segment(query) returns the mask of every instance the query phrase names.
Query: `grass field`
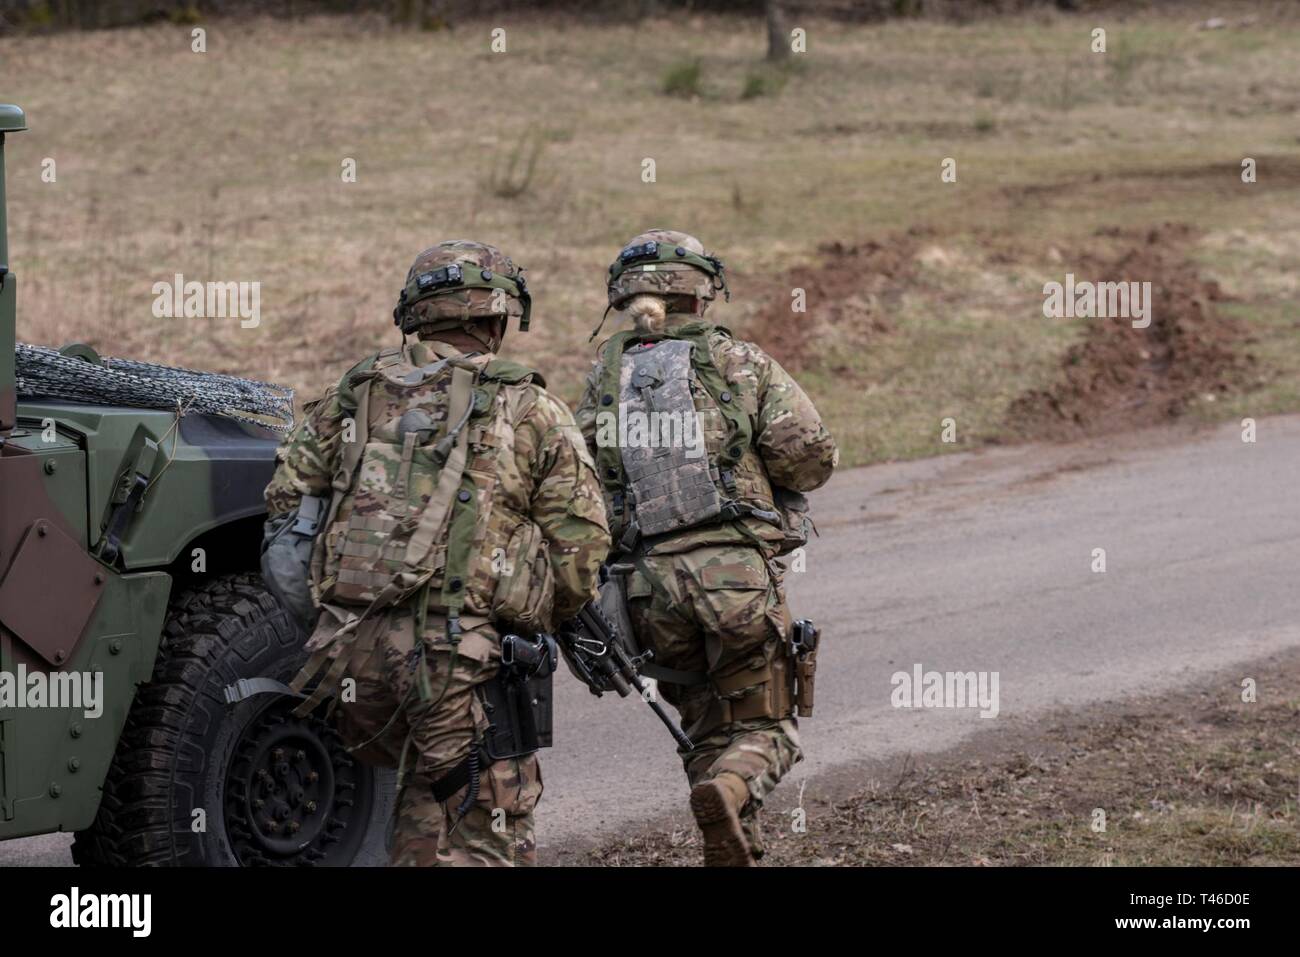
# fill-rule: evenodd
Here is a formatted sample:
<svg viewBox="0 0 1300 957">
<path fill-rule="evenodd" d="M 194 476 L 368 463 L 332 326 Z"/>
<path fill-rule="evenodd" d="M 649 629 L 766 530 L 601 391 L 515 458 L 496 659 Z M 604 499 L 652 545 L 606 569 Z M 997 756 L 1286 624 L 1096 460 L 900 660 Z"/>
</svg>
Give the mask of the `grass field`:
<svg viewBox="0 0 1300 957">
<path fill-rule="evenodd" d="M 1296 866 L 1300 861 L 1296 782 L 1300 767 L 1296 720 L 1300 712 L 1300 659 L 1293 654 L 1261 664 L 1258 699 L 1243 703 L 1242 675 L 1228 673 L 1193 688 L 1154 697 L 1106 704 L 997 734 L 998 747 L 975 740 L 941 756 L 905 756 L 874 768 L 848 790 L 817 780 L 797 795 L 805 824 L 796 831 L 792 806 L 765 808 L 766 865 L 1009 866 Z M 570 864 L 689 866 L 700 861 L 699 836 L 687 821 L 659 822 L 595 848 Z"/>
<path fill-rule="evenodd" d="M 414 252 L 443 237 L 494 241 L 527 267 L 535 298 L 534 332 L 509 337 L 505 353 L 540 366 L 563 397 L 576 399 L 591 348 L 586 341 L 604 306 L 603 271 L 621 243 L 649 225 L 688 229 L 729 262 L 735 297 L 711 314 L 797 366 L 852 463 L 924 455 L 1015 435 L 1007 407 L 1021 393 L 1050 385 L 1088 320 L 1044 320 L 1042 283 L 1061 279 L 1110 230 L 1142 230 L 1168 221 L 1194 227 L 1184 255 L 1228 294 L 1219 311 L 1242 322 L 1255 363 L 1249 382 L 1189 406 L 1195 416 L 1255 415 L 1300 407 L 1300 171 L 1296 74 L 1300 16 L 1272 13 L 1277 5 L 1234 4 L 1227 29 L 1194 28 L 1219 9 L 1190 7 L 1124 18 L 1041 14 L 960 25 L 915 21 L 860 26 L 807 22 L 808 50 L 787 75 L 763 72 L 761 23 L 728 17 L 618 25 L 528 19 L 470 23 L 442 32 L 396 32 L 377 19 L 209 22 L 206 53 L 191 53 L 189 27 L 167 26 L 0 41 L 0 98 L 25 106 L 33 130 L 9 140 L 10 261 L 20 277 L 19 338 L 45 345 L 84 340 L 105 352 L 276 379 L 312 398 L 363 353 L 395 340 L 389 312 Z M 231 319 L 154 319 L 152 285 L 180 271 L 187 279 L 262 282 L 262 324 L 247 330 Z M 871 274 L 878 257 L 831 256 L 825 245 L 875 241 L 891 268 Z M 807 314 L 788 313 L 795 277 L 809 277 Z M 1108 53 L 1089 51 L 1093 27 L 1106 27 Z M 1242 158 L 1258 161 L 1258 183 L 1241 182 Z M 957 442 L 940 441 L 940 420 L 957 420 Z M 490 50 L 492 27 L 506 28 L 507 52 Z M 943 158 L 957 160 L 957 182 L 940 182 Z M 656 182 L 642 182 L 644 159 L 655 160 Z M 357 161 L 355 184 L 340 175 L 347 158 Z M 56 161 L 56 182 L 41 180 L 46 158 Z M 535 157 L 531 181 L 519 171 Z"/>
</svg>

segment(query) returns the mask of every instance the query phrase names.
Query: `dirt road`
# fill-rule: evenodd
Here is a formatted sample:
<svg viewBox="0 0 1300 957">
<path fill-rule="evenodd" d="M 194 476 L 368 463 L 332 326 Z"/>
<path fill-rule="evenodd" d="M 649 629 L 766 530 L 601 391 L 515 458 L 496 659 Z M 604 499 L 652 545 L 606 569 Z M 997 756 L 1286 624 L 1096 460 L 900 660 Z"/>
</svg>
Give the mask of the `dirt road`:
<svg viewBox="0 0 1300 957">
<path fill-rule="evenodd" d="M 1168 428 L 1062 446 L 1020 446 L 843 472 L 814 498 L 821 535 L 808 550 L 806 571 L 787 576 L 794 611 L 816 619 L 827 635 L 819 666 L 817 715 L 802 730 L 807 757 L 781 789 L 796 789 L 799 778 L 864 759 L 943 750 L 1003 722 L 1015 725 L 1054 708 L 1080 706 L 1180 687 L 1207 673 L 1300 645 L 1300 512 L 1300 415 L 1261 419 L 1256 443 L 1243 443 L 1238 426 L 1195 432 Z M 558 855 L 682 807 L 686 792 L 668 736 L 637 701 L 596 700 L 564 674 L 559 691 L 555 748 L 544 757 L 546 788 L 537 829 L 544 857 Z M 902 709 L 891 706 L 891 675 L 919 664 L 927 671 L 998 672 L 999 716 L 981 719 L 976 709 Z M 66 863 L 67 837 L 54 836 L 0 845 L 0 865 Z M 1105 572 L 1095 571 L 1095 549 L 1105 549 Z"/>
<path fill-rule="evenodd" d="M 814 500 L 821 535 L 809 549 L 806 572 L 787 576 L 794 611 L 817 619 L 827 637 L 819 664 L 817 714 L 801 728 L 807 757 L 782 787 L 839 764 L 907 751 L 936 752 L 1001 722 L 1015 723 L 1052 709 L 1175 688 L 1213 670 L 1300 644 L 1300 415 L 1262 420 L 1256 444 L 1243 443 L 1237 426 L 1198 433 L 1160 429 L 1064 446 L 1026 446 L 854 470 L 838 475 Z M 556 749 L 544 763 L 547 786 L 538 839 L 562 847 L 685 804 L 685 788 L 666 734 L 637 703 L 598 700 L 572 686 L 559 705 Z M 927 670 L 999 672 L 999 717 L 982 720 L 975 711 L 894 709 L 890 677 L 919 663 Z M 1106 572 L 1092 572 L 1095 548 L 1105 548 Z"/>
</svg>

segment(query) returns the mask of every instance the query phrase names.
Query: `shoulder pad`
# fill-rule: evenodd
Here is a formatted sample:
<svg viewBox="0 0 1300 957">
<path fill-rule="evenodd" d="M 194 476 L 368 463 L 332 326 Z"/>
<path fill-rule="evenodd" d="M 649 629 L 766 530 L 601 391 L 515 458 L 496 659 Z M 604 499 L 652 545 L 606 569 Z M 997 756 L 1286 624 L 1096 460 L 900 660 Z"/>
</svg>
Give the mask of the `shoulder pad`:
<svg viewBox="0 0 1300 957">
<path fill-rule="evenodd" d="M 482 373 L 482 378 L 511 384 L 515 384 L 530 381 L 544 387 L 546 383 L 544 377 L 535 370 L 510 360 L 496 358 L 489 362 Z"/>
<path fill-rule="evenodd" d="M 369 376 L 383 352 L 363 359 L 347 371 L 340 379 L 337 390 L 338 400 L 341 406 L 346 409 L 355 410 L 359 404 L 354 389 L 357 384 Z"/>
<path fill-rule="evenodd" d="M 664 335 L 670 338 L 693 338 L 699 336 L 710 338 L 719 335 L 729 338 L 733 335 L 728 327 L 701 319 L 697 319 L 683 324 L 667 331 Z"/>
</svg>

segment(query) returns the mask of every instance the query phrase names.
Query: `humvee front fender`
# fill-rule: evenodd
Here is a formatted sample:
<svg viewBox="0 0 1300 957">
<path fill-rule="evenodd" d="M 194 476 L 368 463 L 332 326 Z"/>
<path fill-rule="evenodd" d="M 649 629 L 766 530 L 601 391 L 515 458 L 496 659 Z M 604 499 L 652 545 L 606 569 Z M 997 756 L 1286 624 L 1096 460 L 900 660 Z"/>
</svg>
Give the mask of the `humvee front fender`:
<svg viewBox="0 0 1300 957">
<path fill-rule="evenodd" d="M 74 507 L 85 507 L 86 547 L 93 551 L 99 549 L 116 507 L 113 499 L 123 473 L 130 467 L 132 441 L 141 430 L 159 447 L 148 468 L 147 489 L 138 503 L 132 503 L 121 533 L 120 564 L 125 571 L 166 568 L 172 565 L 195 540 L 215 529 L 265 514 L 262 492 L 272 476 L 278 439 L 268 430 L 213 416 L 192 414 L 179 418 L 173 412 L 27 399 L 19 404 L 19 424 L 35 433 L 52 424 L 58 432 L 73 434 L 85 452 L 86 483 L 84 503 Z"/>
<path fill-rule="evenodd" d="M 106 581 L 92 617 L 67 662 L 55 672 L 26 645 L 0 629 L 0 684 L 0 735 L 0 840 L 61 830 L 70 831 L 88 827 L 94 819 L 102 794 L 101 789 L 139 684 L 150 679 L 157 654 L 171 586 L 171 576 L 161 572 L 120 575 L 105 568 Z M 37 696 L 42 685 L 49 689 L 54 682 L 63 682 L 65 702 L 71 689 L 82 696 L 74 706 L 52 707 Z"/>
</svg>

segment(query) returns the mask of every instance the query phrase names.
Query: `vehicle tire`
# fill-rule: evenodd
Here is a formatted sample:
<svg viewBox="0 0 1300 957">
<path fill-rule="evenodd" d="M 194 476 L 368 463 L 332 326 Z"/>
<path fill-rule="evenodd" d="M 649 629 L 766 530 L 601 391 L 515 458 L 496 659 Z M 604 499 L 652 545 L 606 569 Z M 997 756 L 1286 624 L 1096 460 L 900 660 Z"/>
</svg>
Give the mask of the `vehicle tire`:
<svg viewBox="0 0 1300 957">
<path fill-rule="evenodd" d="M 302 720 L 290 714 L 298 699 L 261 693 L 227 708 L 222 691 L 240 678 L 271 677 L 287 683 L 302 663 L 305 636 L 254 573 L 218 577 L 180 595 L 171 605 L 152 679 L 139 688 L 105 782 L 100 808 L 92 827 L 77 833 L 72 849 L 73 861 L 84 866 L 373 866 L 387 863 L 385 839 L 395 796 L 395 772 L 368 767 L 348 755 L 336 731 L 316 714 Z"/>
</svg>

